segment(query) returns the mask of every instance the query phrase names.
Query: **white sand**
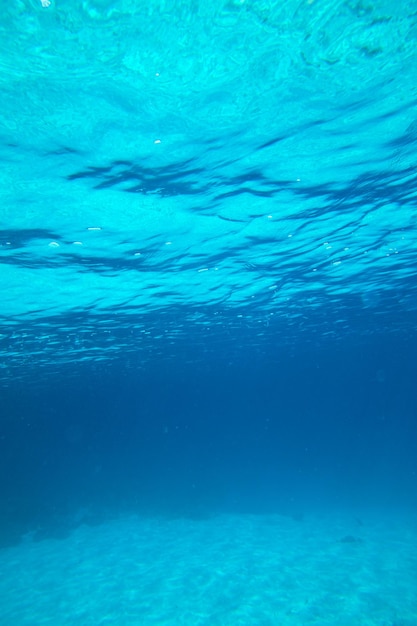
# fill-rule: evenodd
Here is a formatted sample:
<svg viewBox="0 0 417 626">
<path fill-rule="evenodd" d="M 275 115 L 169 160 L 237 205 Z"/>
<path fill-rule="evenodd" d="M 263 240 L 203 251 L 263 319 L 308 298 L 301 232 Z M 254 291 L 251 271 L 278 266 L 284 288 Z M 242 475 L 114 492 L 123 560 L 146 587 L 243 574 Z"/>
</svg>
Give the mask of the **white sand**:
<svg viewBox="0 0 417 626">
<path fill-rule="evenodd" d="M 307 517 L 303 522 L 276 515 L 270 516 L 222 516 L 203 521 L 143 519 L 132 517 L 95 527 L 80 526 L 68 539 L 34 543 L 29 539 L 20 545 L 0 551 L 0 626 L 64 626 L 68 625 L 95 626 L 106 625 L 211 626 L 329 625 L 336 626 L 417 626 L 417 525 L 410 519 L 366 519 L 362 527 L 349 516 Z M 362 541 L 344 543 L 339 540 L 350 534 Z"/>
</svg>

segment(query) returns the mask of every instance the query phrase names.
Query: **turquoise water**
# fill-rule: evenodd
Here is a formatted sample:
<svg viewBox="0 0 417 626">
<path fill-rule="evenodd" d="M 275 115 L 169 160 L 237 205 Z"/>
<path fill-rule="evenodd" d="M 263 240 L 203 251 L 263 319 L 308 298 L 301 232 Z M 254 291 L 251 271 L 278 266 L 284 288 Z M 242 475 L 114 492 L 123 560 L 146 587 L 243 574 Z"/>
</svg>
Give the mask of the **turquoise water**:
<svg viewBox="0 0 417 626">
<path fill-rule="evenodd" d="M 413 2 L 297 0 L 147 0 L 11 0 L 2 3 L 0 26 L 0 626 L 132 626 L 417 626 L 417 413 L 416 371 L 417 335 L 417 8 Z"/>
<path fill-rule="evenodd" d="M 273 336 L 286 343 L 381 332 L 408 334 L 414 329 L 417 304 L 415 279 L 416 133 L 417 66 L 416 59 L 417 18 L 412 2 L 139 2 L 52 2 L 47 8 L 34 1 L 9 2 L 3 9 L 1 23 L 1 263 L 3 373 L 21 376 L 28 357 L 47 366 L 66 362 L 112 360 L 118 352 L 139 354 L 143 363 L 196 333 L 207 351 L 206 336 L 210 332 L 222 343 L 230 332 L 247 332 L 245 343 L 263 352 Z"/>
</svg>

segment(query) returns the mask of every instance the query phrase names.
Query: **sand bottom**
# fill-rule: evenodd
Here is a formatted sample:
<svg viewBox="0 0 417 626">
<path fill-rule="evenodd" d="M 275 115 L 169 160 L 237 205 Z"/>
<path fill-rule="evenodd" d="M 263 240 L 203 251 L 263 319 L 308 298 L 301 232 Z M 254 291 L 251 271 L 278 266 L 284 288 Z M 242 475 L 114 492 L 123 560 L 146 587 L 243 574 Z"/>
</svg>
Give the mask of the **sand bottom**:
<svg viewBox="0 0 417 626">
<path fill-rule="evenodd" d="M 33 542 L 29 536 L 20 545 L 0 551 L 0 624 L 10 626 L 76 625 L 85 626 L 146 626 L 270 626 L 274 625 L 391 626 L 417 626 L 417 524 L 415 519 L 373 518 L 359 520 L 349 516 L 319 515 L 297 520 L 278 515 L 260 516 L 226 515 L 203 520 L 169 520 L 129 517 L 95 527 L 81 526 L 67 539 Z"/>
</svg>

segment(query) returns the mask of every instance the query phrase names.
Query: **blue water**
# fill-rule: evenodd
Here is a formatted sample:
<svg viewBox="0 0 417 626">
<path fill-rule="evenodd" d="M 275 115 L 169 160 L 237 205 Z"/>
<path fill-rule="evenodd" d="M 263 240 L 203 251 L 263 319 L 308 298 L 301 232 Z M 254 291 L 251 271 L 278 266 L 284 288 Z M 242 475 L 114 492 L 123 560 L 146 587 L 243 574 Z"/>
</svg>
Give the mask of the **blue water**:
<svg viewBox="0 0 417 626">
<path fill-rule="evenodd" d="M 230 516 L 274 516 L 305 525 L 312 515 L 346 515 L 346 525 L 333 533 L 335 542 L 348 535 L 363 550 L 364 519 L 415 520 L 417 509 L 417 277 L 417 10 L 411 1 L 265 0 L 134 0 L 14 0 L 1 5 L 0 38 L 0 546 L 24 549 L 32 541 L 75 541 L 73 533 L 134 515 L 141 520 L 182 520 L 190 524 Z M 218 618 L 176 617 L 174 600 L 171 617 L 111 617 L 112 624 L 285 624 L 284 614 L 270 620 L 231 611 Z M 407 612 L 367 608 L 365 626 L 416 626 L 417 600 L 411 591 Z M 76 613 L 66 621 L 55 614 L 56 598 L 32 618 L 11 612 L 2 624 L 80 623 Z M 334 617 L 292 615 L 287 624 L 359 624 L 357 613 L 338 608 Z M 417 557 L 396 576 L 412 589 Z M 100 624 L 100 600 L 84 623 Z M 227 525 L 222 523 L 212 536 L 218 540 Z M 399 604 L 404 589 L 389 592 Z M 324 536 L 333 536 L 326 521 Z"/>
</svg>

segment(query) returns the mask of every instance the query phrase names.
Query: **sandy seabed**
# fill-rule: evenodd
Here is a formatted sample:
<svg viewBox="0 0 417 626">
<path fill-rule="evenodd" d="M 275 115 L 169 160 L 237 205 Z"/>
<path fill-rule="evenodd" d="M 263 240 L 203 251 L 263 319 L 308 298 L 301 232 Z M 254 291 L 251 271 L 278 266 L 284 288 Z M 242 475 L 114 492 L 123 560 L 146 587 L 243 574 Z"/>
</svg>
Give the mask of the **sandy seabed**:
<svg viewBox="0 0 417 626">
<path fill-rule="evenodd" d="M 291 626 L 295 625 L 370 626 L 417 626 L 417 519 L 412 516 L 402 518 L 374 516 L 359 520 L 353 516 L 322 514 L 298 519 L 277 515 L 222 515 L 203 520 L 123 518 L 94 527 L 80 526 L 66 539 L 34 542 L 28 537 L 20 545 L 0 550 L 0 626 L 99 626 L 103 625 L 126 626 Z"/>
</svg>

